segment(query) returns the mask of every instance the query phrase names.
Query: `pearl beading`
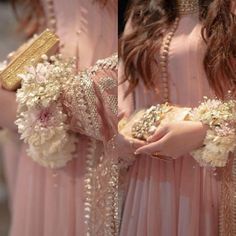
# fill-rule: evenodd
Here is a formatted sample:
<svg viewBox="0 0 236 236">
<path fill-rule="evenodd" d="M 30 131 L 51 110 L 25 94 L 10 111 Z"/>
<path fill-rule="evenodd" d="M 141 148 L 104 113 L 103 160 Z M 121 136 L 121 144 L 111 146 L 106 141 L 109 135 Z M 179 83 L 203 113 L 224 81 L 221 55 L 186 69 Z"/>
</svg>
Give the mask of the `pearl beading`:
<svg viewBox="0 0 236 236">
<path fill-rule="evenodd" d="M 57 29 L 57 21 L 55 12 L 54 7 L 54 0 L 46 0 L 46 6 L 48 14 L 47 19 L 48 17 L 48 25 L 49 29 L 55 33 L 56 33 Z M 82 31 L 80 27 L 76 30 L 76 34 L 78 38 L 79 38 L 82 33 Z M 64 43 L 60 42 L 59 51 L 60 53 L 61 51 L 64 47 L 65 46 Z M 77 51 L 77 59 L 79 62 L 79 56 Z"/>
<path fill-rule="evenodd" d="M 180 19 L 180 17 L 177 17 L 170 30 L 166 35 L 163 40 L 163 41 L 160 52 L 160 59 L 161 79 L 162 83 L 163 99 L 163 103 L 170 102 L 170 101 L 168 77 L 168 67 L 169 57 L 170 45 L 176 31 L 178 27 Z M 180 16 L 186 15 L 193 14 L 199 11 L 199 4 L 198 0 L 178 0 L 177 5 Z"/>
<path fill-rule="evenodd" d="M 48 11 L 48 26 L 51 31 L 56 32 L 57 28 L 57 24 L 54 8 L 54 4 L 53 0 L 46 0 L 47 7 Z"/>
<path fill-rule="evenodd" d="M 169 94 L 168 71 L 168 67 L 169 55 L 170 45 L 176 31 L 177 30 L 180 18 L 177 17 L 173 25 L 170 30 L 164 38 L 163 41 L 161 48 L 160 62 L 161 76 L 162 84 L 163 90 L 162 88 L 163 94 L 163 101 L 164 103 L 169 102 Z"/>
</svg>

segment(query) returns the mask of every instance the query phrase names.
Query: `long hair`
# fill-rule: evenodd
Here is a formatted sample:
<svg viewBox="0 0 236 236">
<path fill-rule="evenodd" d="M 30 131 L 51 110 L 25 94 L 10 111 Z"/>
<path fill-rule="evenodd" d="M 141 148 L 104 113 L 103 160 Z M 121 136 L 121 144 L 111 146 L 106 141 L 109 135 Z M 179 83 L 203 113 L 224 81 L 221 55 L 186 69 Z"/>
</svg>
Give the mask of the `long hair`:
<svg viewBox="0 0 236 236">
<path fill-rule="evenodd" d="M 40 0 L 11 0 L 12 6 L 19 24 L 19 30 L 24 32 L 26 36 L 27 37 L 31 37 L 31 36 L 39 31 L 42 26 L 43 28 L 46 24 L 46 20 L 43 8 L 41 4 Z"/>
<path fill-rule="evenodd" d="M 21 30 L 25 33 L 27 37 L 31 37 L 33 34 L 37 33 L 40 29 L 45 27 L 46 25 L 46 20 L 44 10 L 40 0 L 11 0 L 14 11 L 17 18 L 20 23 L 19 28 Z M 89 0 L 91 1 L 98 2 L 102 7 L 108 4 L 108 0 Z M 114 1 L 116 0 L 111 0 Z"/>
<path fill-rule="evenodd" d="M 160 49 L 163 38 L 168 29 L 179 15 L 177 4 L 177 0 L 134 0 L 129 12 L 130 21 L 132 28 L 131 32 L 122 36 L 120 43 L 120 54 L 124 64 L 124 72 L 125 80 L 129 80 L 129 88 L 128 93 L 132 91 L 137 85 L 140 79 L 143 81 L 146 87 L 151 88 L 154 86 L 154 76 L 152 72 L 153 63 L 159 63 L 155 59 Z M 231 0 L 199 0 L 200 11 L 199 18 L 202 23 L 202 37 L 206 44 L 207 48 L 203 63 L 207 78 L 210 85 L 218 96 L 223 98 L 225 94 L 225 90 L 234 90 L 236 82 L 236 18 L 231 11 Z"/>
</svg>

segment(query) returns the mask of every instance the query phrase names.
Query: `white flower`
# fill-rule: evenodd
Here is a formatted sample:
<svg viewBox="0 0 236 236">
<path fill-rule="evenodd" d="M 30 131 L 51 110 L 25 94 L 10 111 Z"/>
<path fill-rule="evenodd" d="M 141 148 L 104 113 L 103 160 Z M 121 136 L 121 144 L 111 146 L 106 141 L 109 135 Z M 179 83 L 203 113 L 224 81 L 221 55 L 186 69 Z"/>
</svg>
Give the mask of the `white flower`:
<svg viewBox="0 0 236 236">
<path fill-rule="evenodd" d="M 2 61 L 4 62 L 0 62 L 0 72 L 4 70 L 5 69 L 7 65 L 7 61 Z"/>
<path fill-rule="evenodd" d="M 223 101 L 215 99 L 209 99 L 205 98 L 204 102 L 200 104 L 200 106 L 192 111 L 191 116 L 191 120 L 200 121 L 209 126 L 204 142 L 204 147 L 198 149 L 191 152 L 191 155 L 203 166 L 222 167 L 226 165 L 228 158 L 230 152 L 234 152 L 236 145 L 236 132 L 235 128 L 236 124 L 236 104 L 235 100 Z"/>
<path fill-rule="evenodd" d="M 73 158 L 73 153 L 75 150 L 75 135 L 69 132 L 69 128 L 67 124 L 68 116 L 64 114 L 61 99 L 61 95 L 64 82 L 74 76 L 75 72 L 69 68 L 73 67 L 70 61 L 70 63 L 59 61 L 55 56 L 53 63 L 51 64 L 45 59 L 43 63 L 39 63 L 36 67 L 29 67 L 27 73 L 19 75 L 22 79 L 22 87 L 17 91 L 18 113 L 18 118 L 16 121 L 21 138 L 29 145 L 28 153 L 33 160 L 46 167 L 56 168 L 65 166 L 67 162 Z"/>
</svg>

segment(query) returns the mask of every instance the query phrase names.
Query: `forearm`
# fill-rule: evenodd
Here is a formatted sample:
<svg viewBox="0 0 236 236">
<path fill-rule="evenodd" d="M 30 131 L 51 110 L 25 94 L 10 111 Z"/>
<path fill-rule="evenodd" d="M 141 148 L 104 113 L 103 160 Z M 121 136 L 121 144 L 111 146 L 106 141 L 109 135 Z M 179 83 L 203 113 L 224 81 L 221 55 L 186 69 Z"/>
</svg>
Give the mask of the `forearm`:
<svg viewBox="0 0 236 236">
<path fill-rule="evenodd" d="M 0 90 L 0 127 L 7 128 L 15 131 L 17 128 L 14 122 L 15 122 L 16 118 L 17 105 L 16 101 L 16 97 L 15 93 L 6 91 L 1 89 Z"/>
</svg>

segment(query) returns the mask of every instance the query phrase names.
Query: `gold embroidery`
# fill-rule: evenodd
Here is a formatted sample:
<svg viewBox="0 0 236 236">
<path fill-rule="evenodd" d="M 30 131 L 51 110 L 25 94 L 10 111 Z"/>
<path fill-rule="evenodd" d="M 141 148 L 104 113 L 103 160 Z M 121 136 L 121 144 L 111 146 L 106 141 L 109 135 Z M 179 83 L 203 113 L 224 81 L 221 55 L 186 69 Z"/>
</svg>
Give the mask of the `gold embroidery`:
<svg viewBox="0 0 236 236">
<path fill-rule="evenodd" d="M 199 11 L 199 1 L 197 0 L 177 0 L 177 7 L 180 14 L 183 15 L 193 14 Z"/>
<path fill-rule="evenodd" d="M 93 235 L 100 236 L 114 236 L 118 235 L 118 227 L 119 223 L 118 216 L 118 180 L 117 157 L 114 143 L 112 140 L 105 146 L 105 153 L 99 157 L 88 155 L 86 161 L 88 174 L 85 182 L 87 185 L 86 192 L 87 200 L 85 204 L 86 214 L 86 223 L 88 226 L 87 234 L 93 236 Z M 117 98 L 112 94 L 107 97 L 109 98 L 104 99 L 104 93 L 117 86 L 113 78 L 106 77 L 99 80 L 98 83 L 98 87 L 104 100 L 103 102 L 116 114 L 117 106 Z M 86 77 L 90 78 L 101 70 L 117 70 L 117 63 L 118 65 L 117 55 L 104 60 L 97 61 L 99 62 L 89 71 L 87 73 Z M 90 132 L 98 132 L 100 128 L 98 123 L 94 124 L 94 122 L 99 120 L 97 111 L 89 109 L 91 119 L 94 126 L 93 130 Z M 90 88 L 86 86 L 82 89 L 86 93 L 84 97 L 87 103 L 91 105 L 91 95 L 88 94 L 86 88 Z M 95 144 L 93 143 L 94 155 L 97 154 Z M 94 89 L 90 90 L 94 92 Z"/>
<path fill-rule="evenodd" d="M 109 92 L 109 90 L 116 89 L 118 85 L 116 80 L 113 78 L 108 77 L 104 77 L 100 79 L 98 86 L 102 94 L 102 97 L 106 104 L 108 104 L 108 108 L 111 110 L 114 115 L 117 115 L 118 113 L 118 98 L 116 93 L 114 96 L 113 92 L 111 95 Z"/>
<path fill-rule="evenodd" d="M 102 138 L 101 130 L 102 122 L 97 109 L 97 96 L 95 86 L 97 85 L 100 94 L 102 94 L 104 105 L 110 109 L 117 115 L 117 97 L 111 93 L 110 95 L 108 91 L 117 87 L 117 85 L 114 78 L 106 77 L 101 77 L 95 84 L 92 77 L 95 76 L 101 71 L 112 70 L 116 71 L 118 62 L 117 55 L 107 59 L 98 61 L 95 66 L 79 74 L 73 83 L 70 82 L 70 94 L 71 100 L 68 99 L 67 106 L 71 107 L 71 112 L 78 119 L 77 123 L 81 128 L 85 134 L 91 137 L 90 145 L 88 149 L 88 154 L 86 158 L 85 194 L 85 222 L 87 226 L 87 235 L 95 236 L 114 236 L 118 235 L 118 180 L 117 157 L 114 143 L 111 141 L 104 145 L 101 141 L 95 140 L 97 139 L 101 140 Z M 108 95 L 106 99 L 103 98 L 107 91 Z M 105 153 L 100 153 L 102 149 Z"/>
<path fill-rule="evenodd" d="M 221 193 L 220 204 L 221 204 L 220 208 L 219 221 L 219 235 L 222 236 L 231 236 L 236 235 L 236 159 L 234 156 L 234 159 L 230 161 L 227 165 L 223 170 L 222 176 Z"/>
<path fill-rule="evenodd" d="M 85 184 L 85 201 L 84 205 L 85 213 L 85 223 L 87 226 L 87 234 L 85 235 L 92 236 L 93 236 L 94 229 L 92 213 L 93 205 L 93 198 L 94 200 L 93 193 L 93 187 L 94 185 L 93 180 L 94 172 L 93 174 L 94 166 L 94 158 L 95 160 L 97 142 L 95 139 L 91 139 L 90 142 L 88 150 L 88 153 L 86 157 L 86 167 Z"/>
<path fill-rule="evenodd" d="M 100 140 L 101 136 L 100 132 L 102 124 L 101 118 L 98 114 L 97 107 L 97 95 L 95 89 L 96 85 L 99 89 L 101 89 L 99 92 L 104 98 L 106 90 L 109 95 L 109 90 L 117 86 L 114 78 L 106 77 L 102 77 L 97 81 L 97 85 L 93 79 L 98 73 L 104 71 L 117 71 L 118 58 L 116 54 L 111 57 L 103 60 L 99 60 L 95 65 L 87 70 L 82 72 L 72 81 L 68 81 L 64 87 L 65 91 L 65 105 L 69 110 L 71 114 L 71 117 L 75 117 L 77 120 L 77 126 L 81 128 L 81 132 L 88 136 L 93 137 Z M 103 101 L 106 106 L 113 111 L 115 115 L 117 111 L 117 97 L 112 94 Z M 108 88 L 104 87 L 108 85 Z M 83 125 L 83 127 L 80 126 Z"/>
<path fill-rule="evenodd" d="M 108 90 L 110 90 L 116 88 L 117 88 L 117 80 L 113 79 L 115 78 L 106 77 L 102 77 L 99 81 L 99 85 L 102 93 Z"/>
<path fill-rule="evenodd" d="M 83 96 L 84 105 L 85 105 L 87 109 L 86 113 L 87 113 L 89 118 L 90 124 L 88 127 L 84 127 L 86 131 L 86 133 L 90 136 L 92 136 L 98 139 L 100 139 L 101 135 L 100 134 L 101 121 L 99 116 L 98 118 L 98 116 L 96 100 L 97 99 L 94 88 L 94 84 L 91 78 L 87 72 L 86 71 L 83 75 L 78 77 L 79 86 L 81 89 Z"/>
</svg>

